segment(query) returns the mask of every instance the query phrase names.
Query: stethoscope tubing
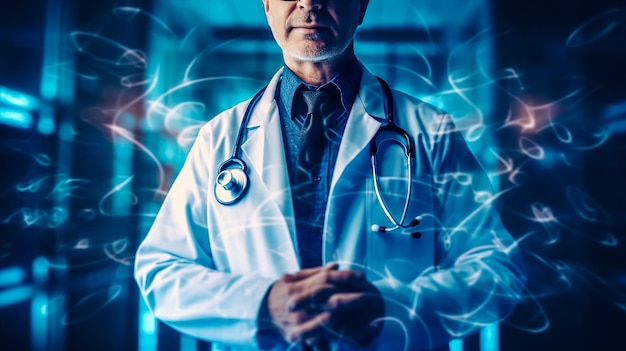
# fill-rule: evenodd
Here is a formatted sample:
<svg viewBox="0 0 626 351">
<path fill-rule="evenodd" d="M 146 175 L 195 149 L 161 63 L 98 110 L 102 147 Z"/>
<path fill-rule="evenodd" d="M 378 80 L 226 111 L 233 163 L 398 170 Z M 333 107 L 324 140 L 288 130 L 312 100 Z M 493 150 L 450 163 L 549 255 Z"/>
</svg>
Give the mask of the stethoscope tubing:
<svg viewBox="0 0 626 351">
<path fill-rule="evenodd" d="M 395 124 L 393 99 L 390 87 L 382 78 L 376 77 L 380 83 L 386 97 L 387 124 L 381 126 L 370 142 L 370 151 L 374 190 L 383 211 L 393 225 L 392 227 L 383 227 L 376 224 L 372 226 L 372 231 L 387 232 L 402 228 L 413 227 L 420 222 L 417 217 L 408 224 L 404 224 L 408 213 L 412 189 L 415 146 L 413 140 L 407 132 Z M 408 177 L 407 192 L 400 220 L 395 220 L 381 195 L 380 185 L 378 179 L 376 157 L 379 147 L 389 140 L 396 143 L 403 147 L 407 161 Z M 245 194 L 248 186 L 247 165 L 238 155 L 242 144 L 246 129 L 254 107 L 262 97 L 267 86 L 256 93 L 247 106 L 239 128 L 230 158 L 226 160 L 220 165 L 216 179 L 214 193 L 217 201 L 225 206 L 238 202 Z M 404 144 L 392 138 L 378 143 L 378 137 L 385 132 L 391 132 L 402 136 Z"/>
</svg>

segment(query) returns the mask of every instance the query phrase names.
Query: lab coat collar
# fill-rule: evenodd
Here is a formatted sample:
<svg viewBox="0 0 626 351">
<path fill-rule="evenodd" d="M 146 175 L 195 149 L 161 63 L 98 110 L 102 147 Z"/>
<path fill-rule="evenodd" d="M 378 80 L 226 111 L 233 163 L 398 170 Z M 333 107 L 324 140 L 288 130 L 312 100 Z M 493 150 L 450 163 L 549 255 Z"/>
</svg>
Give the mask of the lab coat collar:
<svg viewBox="0 0 626 351">
<path fill-rule="evenodd" d="M 384 93 L 380 84 L 376 77 L 371 73 L 359 62 L 362 67 L 362 76 L 358 95 L 353 106 L 353 109 L 357 104 L 361 104 L 365 113 L 379 121 L 382 122 L 387 120 L 385 112 L 387 102 L 385 98 Z"/>
<path fill-rule="evenodd" d="M 268 113 L 270 109 L 276 106 L 275 95 L 276 90 L 278 86 L 279 81 L 283 71 L 283 68 L 280 68 L 274 75 L 268 84 L 266 89 L 263 95 L 254 108 L 253 112 L 247 125 L 248 129 L 256 128 L 263 124 L 267 123 L 270 117 L 270 113 Z"/>
<path fill-rule="evenodd" d="M 359 92 L 352 108 L 340 146 L 331 185 L 331 197 L 335 185 L 343 174 L 346 168 L 364 149 L 368 147 L 370 141 L 378 130 L 383 122 L 387 120 L 385 113 L 385 105 L 386 101 L 383 95 L 383 91 L 376 77 L 369 72 L 364 66 Z"/>
<path fill-rule="evenodd" d="M 281 218 L 287 222 L 294 249 L 297 254 L 297 240 L 293 218 L 294 213 L 286 158 L 278 109 L 275 99 L 275 93 L 282 71 L 282 67 L 270 81 L 266 90 L 254 108 L 248 123 L 244 142 L 241 147 L 246 162 L 250 168 L 250 172 L 256 172 L 262 180 L 262 184 L 255 184 L 255 186 L 265 186 L 268 200 L 275 202 L 282 213 Z M 331 185 L 331 197 L 334 187 L 342 176 L 348 176 L 349 172 L 344 172 L 353 160 L 368 147 L 370 141 L 382 124 L 386 121 L 385 106 L 386 101 L 381 87 L 375 76 L 363 67 L 363 71 L 358 94 L 353 104 L 343 137 L 340 146 Z"/>
<path fill-rule="evenodd" d="M 353 104 L 353 109 L 357 104 L 361 104 L 364 112 L 381 122 L 386 121 L 385 111 L 387 102 L 380 84 L 374 75 L 367 70 L 359 60 L 362 70 L 362 75 L 358 94 Z M 257 104 L 248 124 L 248 128 L 256 128 L 261 124 L 266 122 L 269 117 L 268 111 L 275 102 L 275 97 L 276 89 L 284 68 L 281 67 L 274 75 L 270 81 L 263 95 Z"/>
</svg>

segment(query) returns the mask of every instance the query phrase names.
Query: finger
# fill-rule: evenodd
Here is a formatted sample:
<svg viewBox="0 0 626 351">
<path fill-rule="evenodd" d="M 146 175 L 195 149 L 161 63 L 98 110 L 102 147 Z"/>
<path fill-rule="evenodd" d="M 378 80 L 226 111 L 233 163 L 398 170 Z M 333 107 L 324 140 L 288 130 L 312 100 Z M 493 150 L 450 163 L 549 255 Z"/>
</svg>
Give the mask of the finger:
<svg viewBox="0 0 626 351">
<path fill-rule="evenodd" d="M 305 279 L 310 277 L 322 271 L 333 270 L 338 270 L 338 263 L 330 263 L 330 264 L 323 266 L 314 267 L 301 270 L 293 274 L 283 274 L 283 280 L 287 282 L 293 282 Z"/>
<path fill-rule="evenodd" d="M 323 284 L 321 285 L 313 285 L 313 287 L 303 290 L 290 297 L 287 305 L 289 311 L 294 311 L 307 308 L 320 309 L 324 306 L 325 301 L 337 290 L 335 286 L 331 284 Z"/>
<path fill-rule="evenodd" d="M 291 343 L 296 343 L 302 340 L 312 339 L 317 338 L 323 338 L 324 335 L 328 334 L 328 327 L 331 315 L 329 312 L 323 312 L 309 320 L 291 329 L 287 338 L 287 341 Z"/>
<path fill-rule="evenodd" d="M 318 272 L 308 277 L 293 283 L 295 287 L 290 295 L 291 296 L 287 302 L 288 310 L 292 311 L 308 307 L 321 309 L 324 305 L 316 305 L 324 301 L 332 294 L 336 292 L 345 290 L 345 285 L 352 285 L 356 287 L 357 283 L 364 281 L 364 276 L 362 272 L 353 270 L 346 270 L 342 271 L 336 270 L 336 266 L 326 266 L 328 269 L 319 270 Z M 362 291 L 356 288 L 353 290 Z"/>
<path fill-rule="evenodd" d="M 336 293 L 331 296 L 328 300 L 325 305 L 325 310 L 335 313 L 344 311 L 357 310 L 366 307 L 367 297 L 364 293 Z"/>
<path fill-rule="evenodd" d="M 327 271 L 326 281 L 330 283 L 339 284 L 353 284 L 361 282 L 365 279 L 363 272 L 354 270 L 337 270 L 333 271 Z"/>
</svg>

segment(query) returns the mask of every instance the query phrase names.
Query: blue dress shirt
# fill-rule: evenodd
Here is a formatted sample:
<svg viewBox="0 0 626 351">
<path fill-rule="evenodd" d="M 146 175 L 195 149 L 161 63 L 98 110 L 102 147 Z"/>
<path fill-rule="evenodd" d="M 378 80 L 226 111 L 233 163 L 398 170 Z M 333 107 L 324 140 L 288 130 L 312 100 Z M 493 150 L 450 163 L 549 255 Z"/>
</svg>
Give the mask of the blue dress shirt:
<svg viewBox="0 0 626 351">
<path fill-rule="evenodd" d="M 332 130 L 333 137 L 326 143 L 316 179 L 319 183 L 313 198 L 313 210 L 308 219 L 296 218 L 296 223 L 299 254 L 303 268 L 313 267 L 322 265 L 322 242 L 324 221 L 331 181 L 340 143 L 353 102 L 357 95 L 361 77 L 361 67 L 355 59 L 347 64 L 344 70 L 323 86 L 317 87 L 306 84 L 287 67 L 284 68 L 276 98 L 278 102 L 286 154 L 290 184 L 294 185 L 298 154 L 301 134 L 300 133 L 306 114 L 306 110 L 294 105 L 294 98 L 300 90 L 314 90 L 327 89 L 330 84 L 334 85 L 341 95 L 342 110 L 328 125 Z"/>
</svg>

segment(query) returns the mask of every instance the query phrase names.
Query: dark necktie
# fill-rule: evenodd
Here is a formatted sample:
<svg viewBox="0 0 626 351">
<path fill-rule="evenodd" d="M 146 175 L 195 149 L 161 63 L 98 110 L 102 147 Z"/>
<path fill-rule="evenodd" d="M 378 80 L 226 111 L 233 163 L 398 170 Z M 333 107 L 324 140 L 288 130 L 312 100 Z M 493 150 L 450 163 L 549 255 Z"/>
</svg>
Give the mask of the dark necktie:
<svg viewBox="0 0 626 351">
<path fill-rule="evenodd" d="M 320 163 L 326 144 L 333 141 L 333 132 L 329 127 L 328 121 L 341 107 L 340 102 L 339 91 L 334 91 L 319 90 L 317 91 L 302 91 L 304 101 L 307 107 L 307 114 L 301 132 L 301 138 L 299 148 L 298 159 L 297 184 L 302 185 L 315 182 L 319 171 Z"/>
<path fill-rule="evenodd" d="M 299 104 L 302 109 L 300 113 L 304 112 L 305 104 L 307 113 L 302 127 L 298 153 L 297 168 L 292 188 L 296 225 L 301 262 L 303 267 L 312 267 L 321 265 L 322 244 L 324 217 L 327 199 L 329 168 L 335 165 L 327 165 L 328 161 L 324 162 L 324 168 L 321 168 L 324 153 L 328 151 L 328 143 L 333 142 L 339 142 L 334 137 L 332 120 L 342 113 L 340 93 L 334 86 L 329 86 L 335 90 L 303 91 Z"/>
</svg>

